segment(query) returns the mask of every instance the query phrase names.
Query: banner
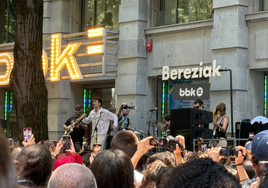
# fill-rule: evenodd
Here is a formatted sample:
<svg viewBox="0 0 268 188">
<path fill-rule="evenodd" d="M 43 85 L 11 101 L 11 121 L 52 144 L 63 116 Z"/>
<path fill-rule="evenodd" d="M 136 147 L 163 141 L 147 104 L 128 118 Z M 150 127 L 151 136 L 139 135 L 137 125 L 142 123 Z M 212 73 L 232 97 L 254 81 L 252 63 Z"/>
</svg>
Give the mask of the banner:
<svg viewBox="0 0 268 188">
<path fill-rule="evenodd" d="M 205 100 L 209 100 L 210 90 L 210 84 L 208 83 L 204 84 L 177 84 L 174 86 L 172 99 L 175 101 L 180 100 L 193 100 L 198 99 Z"/>
</svg>

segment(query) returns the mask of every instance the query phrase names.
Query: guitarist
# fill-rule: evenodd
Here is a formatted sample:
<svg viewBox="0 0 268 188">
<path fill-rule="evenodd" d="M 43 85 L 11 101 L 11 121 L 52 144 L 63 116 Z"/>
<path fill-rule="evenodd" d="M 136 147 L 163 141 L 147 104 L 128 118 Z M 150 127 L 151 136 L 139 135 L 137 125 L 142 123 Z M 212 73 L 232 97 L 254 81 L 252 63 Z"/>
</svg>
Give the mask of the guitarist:
<svg viewBox="0 0 268 188">
<path fill-rule="evenodd" d="M 78 118 L 80 118 L 82 115 L 82 106 L 80 105 L 76 105 L 75 108 L 75 116 L 73 116 L 68 119 L 63 126 L 63 127 L 66 131 L 70 131 L 68 130 L 68 126 L 75 122 L 75 126 L 73 130 L 74 131 L 70 133 L 70 135 L 73 141 L 73 143 L 78 142 L 80 143 L 80 146 L 82 146 L 83 138 L 85 131 L 88 127 L 89 126 L 85 124 L 80 121 L 79 123 Z M 85 115 L 84 119 L 86 117 Z"/>
</svg>

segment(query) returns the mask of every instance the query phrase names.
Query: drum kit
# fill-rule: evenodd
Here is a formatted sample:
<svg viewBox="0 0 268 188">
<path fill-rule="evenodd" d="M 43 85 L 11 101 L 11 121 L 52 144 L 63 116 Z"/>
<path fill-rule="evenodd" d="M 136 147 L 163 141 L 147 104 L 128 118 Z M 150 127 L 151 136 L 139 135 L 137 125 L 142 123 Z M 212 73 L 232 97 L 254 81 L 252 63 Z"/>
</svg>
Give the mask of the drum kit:
<svg viewBox="0 0 268 188">
<path fill-rule="evenodd" d="M 145 134 L 145 132 L 144 131 L 133 128 L 131 128 L 127 127 L 126 130 L 129 130 L 134 132 L 134 134 L 136 134 L 140 141 L 141 140 L 143 139 L 143 134 Z"/>
</svg>

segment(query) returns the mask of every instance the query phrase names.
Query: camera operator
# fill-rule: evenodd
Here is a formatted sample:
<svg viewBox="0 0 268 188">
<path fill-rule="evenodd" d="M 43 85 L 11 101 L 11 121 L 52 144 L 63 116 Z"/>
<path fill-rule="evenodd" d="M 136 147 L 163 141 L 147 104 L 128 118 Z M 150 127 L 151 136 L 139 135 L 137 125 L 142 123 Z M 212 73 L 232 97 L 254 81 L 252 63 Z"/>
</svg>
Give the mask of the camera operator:
<svg viewBox="0 0 268 188">
<path fill-rule="evenodd" d="M 126 128 L 131 128 L 131 122 L 129 118 L 127 117 L 129 113 L 129 108 L 127 104 L 128 103 L 122 103 L 119 108 L 116 114 L 118 118 L 118 129 L 117 129 L 118 131 L 128 129 Z"/>
</svg>

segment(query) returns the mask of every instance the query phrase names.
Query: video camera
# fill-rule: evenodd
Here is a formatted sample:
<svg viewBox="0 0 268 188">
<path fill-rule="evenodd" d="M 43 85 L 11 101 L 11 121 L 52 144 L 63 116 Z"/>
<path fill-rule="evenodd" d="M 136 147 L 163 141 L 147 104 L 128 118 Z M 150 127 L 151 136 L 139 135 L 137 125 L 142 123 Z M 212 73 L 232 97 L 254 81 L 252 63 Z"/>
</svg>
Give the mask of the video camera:
<svg viewBox="0 0 268 188">
<path fill-rule="evenodd" d="M 232 156 L 236 156 L 237 158 L 239 150 L 240 149 L 232 149 L 226 148 L 222 148 L 220 151 L 220 155 L 223 156 L 227 157 Z"/>
<path fill-rule="evenodd" d="M 172 136 L 169 135 L 165 138 L 160 138 L 162 137 L 157 138 L 153 138 L 149 140 L 149 144 L 153 146 L 154 146 L 155 152 L 162 152 L 167 151 L 174 152 L 172 151 L 176 150 L 176 144 L 178 144 L 178 145 L 182 150 L 183 148 L 183 146 L 179 143 L 177 139 Z"/>
<path fill-rule="evenodd" d="M 123 109 L 137 109 L 137 107 L 135 106 L 131 106 L 125 105 L 127 106 L 123 106 Z"/>
</svg>

